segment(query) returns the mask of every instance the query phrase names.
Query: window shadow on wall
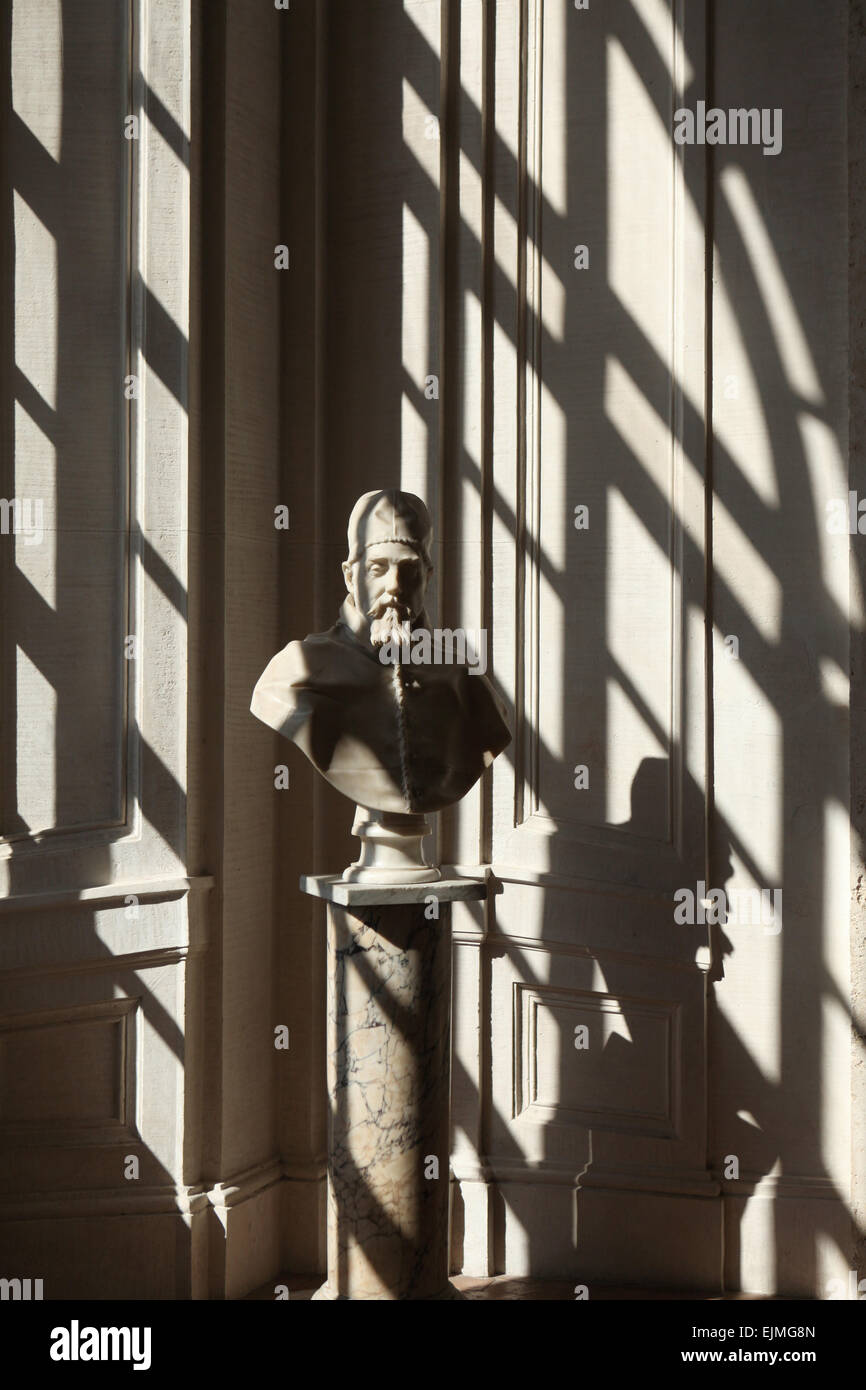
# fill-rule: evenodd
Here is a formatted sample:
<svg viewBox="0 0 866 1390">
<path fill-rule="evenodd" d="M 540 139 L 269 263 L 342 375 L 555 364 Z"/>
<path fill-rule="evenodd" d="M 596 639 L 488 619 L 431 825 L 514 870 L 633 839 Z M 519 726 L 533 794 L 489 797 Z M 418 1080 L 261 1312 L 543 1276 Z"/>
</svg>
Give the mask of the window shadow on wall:
<svg viewBox="0 0 866 1390">
<path fill-rule="evenodd" d="M 126 6 L 64 2 L 56 6 L 6 5 L 0 20 L 0 189 L 0 291 L 4 305 L 0 368 L 0 493 L 39 503 L 45 531 L 32 546 L 22 533 L 0 535 L 2 714 L 0 718 L 0 797 L 6 894 L 0 906 L 2 1027 L 27 1073 L 2 1121 L 2 1267 L 7 1272 L 55 1271 L 45 1282 L 44 1298 L 189 1297 L 193 1270 L 189 1211 L 207 1208 L 194 1159 L 171 1165 L 141 1137 L 154 1129 L 157 1065 L 185 1067 L 191 1057 L 179 981 L 201 968 L 188 947 L 149 950 L 144 921 L 183 907 L 183 888 L 116 884 L 115 848 L 147 822 L 181 861 L 186 793 L 142 734 L 130 692 L 137 676 L 129 653 L 130 575 L 159 592 L 184 623 L 188 612 L 185 588 L 132 517 L 126 346 L 130 314 L 144 313 L 143 357 L 168 392 L 185 411 L 187 340 L 146 288 L 128 277 L 132 145 L 124 137 L 124 117 L 132 110 L 143 120 L 145 91 L 117 59 L 131 48 Z M 152 93 L 147 107 L 164 137 L 188 163 L 186 143 Z M 122 1042 L 114 1026 L 97 1029 L 121 998 L 131 1001 Z M 81 1061 L 62 1060 L 61 1080 L 49 1070 L 58 1036 Z M 35 64 L 42 66 L 43 89 L 28 79 Z"/>
<path fill-rule="evenodd" d="M 535 782 L 543 790 L 568 785 L 579 753 L 581 703 L 606 712 L 611 682 L 659 748 L 648 779 L 644 754 L 634 756 L 631 820 L 598 819 L 610 836 L 640 837 L 663 821 L 675 845 L 675 771 L 684 756 L 635 668 L 625 668 L 611 630 L 603 572 L 590 568 L 611 549 L 611 489 L 628 502 L 665 565 L 671 561 L 672 500 L 605 413 L 605 372 L 615 359 L 651 418 L 671 427 L 671 367 L 611 285 L 604 118 L 580 106 L 588 64 L 604 72 L 610 40 L 616 40 L 666 130 L 669 75 L 637 7 L 619 0 L 591 18 L 570 17 L 565 54 L 567 128 L 586 131 L 561 210 L 530 185 L 497 129 L 493 77 L 496 6 L 484 4 L 486 109 L 460 86 L 459 0 L 444 5 L 448 68 L 443 89 L 439 55 L 400 11 L 384 2 L 332 11 L 328 144 L 341 152 L 328 186 L 327 452 L 334 471 L 333 513 L 343 517 L 364 488 L 404 484 L 400 460 L 408 430 L 427 432 L 413 484 L 452 527 L 464 488 L 481 498 L 482 540 L 489 547 L 494 523 L 512 538 L 516 568 L 526 563 L 527 518 L 511 505 L 489 443 L 495 386 L 487 376 L 480 453 L 449 450 L 461 438 L 461 321 L 455 236 L 482 271 L 483 373 L 495 330 L 521 359 L 527 338 L 539 341 L 538 372 L 563 421 L 561 535 L 537 535 L 536 566 L 569 631 L 580 684 L 560 688 L 560 740 L 538 727 Z M 679 817 L 708 822 L 707 853 L 666 883 L 671 911 L 649 917 L 647 929 L 681 966 L 694 941 L 675 936 L 673 892 L 697 882 L 726 887 L 733 857 L 754 883 L 785 893 L 784 929 L 766 945 L 778 953 L 777 985 L 766 1006 L 775 1067 L 723 1000 L 739 947 L 723 923 L 711 932 L 707 982 L 709 1132 L 704 1167 L 725 1193 L 728 1286 L 737 1282 L 740 1199 L 782 1177 L 806 1178 L 816 1194 L 811 1261 L 802 1242 L 792 1271 L 787 1228 L 773 1232 L 776 1284 L 816 1287 L 820 1241 L 837 1242 L 848 1200 L 825 1163 L 827 1009 L 850 1010 L 827 962 L 827 942 L 849 922 L 828 920 L 823 886 L 837 867 L 828 856 L 826 808 L 848 814 L 848 769 L 833 738 L 811 738 L 841 719 L 821 666 L 848 672 L 848 620 L 829 586 L 819 508 L 801 504 L 814 488 L 806 442 L 812 429 L 828 431 L 845 460 L 836 364 L 809 354 L 806 391 L 778 331 L 779 296 L 806 345 L 823 342 L 821 288 L 809 290 L 793 242 L 777 233 L 787 209 L 774 205 L 764 164 L 718 150 L 707 165 L 715 193 L 705 234 L 742 343 L 742 365 L 772 465 L 774 500 L 763 497 L 723 432 L 714 432 L 708 454 L 688 460 L 712 490 L 711 516 L 761 560 L 778 587 L 778 617 L 771 629 L 726 561 L 720 567 L 692 531 L 680 538 L 690 573 L 710 565 L 707 663 L 718 665 L 715 635 L 737 634 L 740 665 L 779 729 L 774 783 L 781 849 L 779 866 L 767 864 L 753 846 L 749 818 L 715 800 L 716 769 L 709 757 L 703 786 L 685 776 Z M 123 441 L 115 343 L 94 361 L 92 289 L 118 254 L 118 227 L 81 201 L 76 155 L 93 136 L 80 95 L 91 74 L 79 6 L 61 6 L 65 58 L 59 157 L 51 156 L 12 106 L 10 7 L 0 32 L 0 82 L 3 94 L 0 277 L 9 304 L 22 264 L 15 233 L 32 216 L 30 244 L 52 246 L 57 278 L 41 291 L 56 298 L 56 348 L 34 358 L 52 390 L 22 360 L 11 313 L 0 327 L 0 490 L 7 499 L 18 494 L 18 459 L 54 459 L 54 580 L 0 536 L 2 810 L 11 896 L 33 892 L 32 856 L 48 852 L 51 840 L 94 818 L 110 823 L 103 839 L 81 844 L 75 887 L 110 884 L 112 836 L 126 832 L 123 769 L 140 779 L 141 811 L 177 853 L 184 791 L 143 739 L 138 767 L 125 762 L 124 698 L 99 701 L 93 692 L 124 688 L 125 596 L 117 582 L 127 548 L 184 620 L 187 595 L 149 539 L 130 531 L 115 464 Z M 492 177 L 504 209 L 516 229 L 526 227 L 520 192 L 541 207 L 539 251 L 579 241 L 592 213 L 592 311 L 589 315 L 567 264 L 548 267 L 566 290 L 564 334 L 495 309 L 519 295 L 491 253 Z M 186 1062 L 182 1029 L 140 972 L 115 965 L 100 943 L 97 914 L 77 905 L 67 923 L 94 963 L 92 1001 L 115 989 L 131 995 L 172 1056 Z M 455 1062 L 456 1125 L 481 1117 L 480 1166 L 525 1160 L 509 1114 L 496 1110 L 490 1047 L 484 1054 L 482 1095 Z M 427 245 L 425 315 L 417 357 L 442 366 L 439 406 L 407 369 L 403 255 L 407 225 L 416 248 Z M 186 341 L 143 286 L 148 364 L 185 409 Z M 548 1232 L 517 1183 L 494 1184 L 496 1261 L 503 1260 L 505 1208 L 523 1226 L 530 1269 L 546 1261 Z M 445 122 L 440 186 L 404 140 L 405 83 Z M 512 958 L 522 981 L 543 991 L 552 981 L 495 923 L 482 951 L 482 997 L 492 1002 L 496 960 Z M 753 75 L 767 105 L 799 110 L 798 64 L 778 56 L 771 75 L 761 54 Z M 482 236 L 454 210 L 460 158 L 487 187 Z M 593 851 L 586 821 L 564 815 L 553 838 L 573 837 L 577 892 L 593 879 Z M 35 807 L 45 810 L 44 788 L 22 761 L 21 727 L 31 727 L 30 754 L 52 783 L 52 824 L 35 821 L 17 794 L 24 784 Z M 443 608 L 454 601 L 471 560 L 446 540 L 439 550 Z M 592 1163 L 593 1124 L 581 1121 L 579 1085 L 570 1125 L 576 1182 Z M 579 550 L 569 508 L 593 487 L 592 546 Z M 805 10 L 788 5 L 775 29 L 781 45 L 803 43 Z M 684 440 L 704 438 L 706 404 L 684 394 Z M 166 1192 L 178 1179 L 140 1144 L 147 1186 Z M 622 1030 L 607 1038 L 594 1086 L 630 1047 Z M 347 809 L 324 789 L 320 817 L 339 809 L 332 846 L 344 855 Z M 554 950 L 561 928 L 550 888 L 541 915 L 541 938 Z M 323 544 L 337 612 L 343 540 Z M 602 769 L 616 732 L 603 712 L 591 762 Z M 574 1087 L 572 1038 L 559 1041 L 561 1093 Z M 156 102 L 153 120 L 182 159 L 187 144 Z M 774 251 L 780 281 L 768 280 L 753 252 L 762 235 Z M 597 585 L 600 601 L 568 629 L 577 592 Z M 27 1182 L 27 1147 L 7 1149 L 13 1183 Z M 588 371 L 575 385 L 570 352 L 582 334 Z M 582 1280 L 579 1191 L 574 1265 L 561 1273 Z M 20 669 L 44 715 L 21 707 Z M 501 687 L 517 718 L 524 721 L 523 693 Z M 617 1003 L 618 967 L 604 964 L 608 996 Z M 736 1180 L 723 1175 L 730 1154 L 746 1157 Z M 64 1007 L 63 965 L 59 956 L 53 999 Z M 637 1036 L 640 1018 L 621 1003 L 626 1030 Z M 687 185 L 693 213 L 703 217 L 701 190 Z M 7 936 L 25 942 L 26 931 L 13 913 Z M 708 93 L 694 84 L 681 97 L 688 107 Z M 23 988 L 27 955 L 6 981 Z M 39 912 L 30 920 L 50 932 L 56 919 Z M 521 730 L 508 759 L 527 750 Z M 189 1231 L 176 1216 L 179 1251 Z M 594 949 L 604 955 L 604 917 Z M 707 55 L 686 52 L 697 71 Z M 27 448 L 16 445 L 16 413 Z M 120 1162 L 118 1147 L 99 1161 Z M 782 1223 L 785 1200 L 771 1208 Z"/>
<path fill-rule="evenodd" d="M 647 930 L 673 963 L 691 950 L 697 988 L 706 979 L 708 1137 L 704 1168 L 723 1193 L 728 1287 L 739 1279 L 738 1228 L 746 1197 L 772 1195 L 776 1287 L 817 1288 L 823 1247 L 842 1246 L 853 1215 L 825 1161 L 827 1008 L 850 1012 L 829 964 L 833 936 L 849 926 L 826 918 L 829 818 L 848 807 L 847 753 L 831 733 L 840 718 L 821 666 L 847 671 L 848 617 L 833 591 L 809 451 L 810 428 L 826 431 L 843 461 L 845 404 L 834 367 L 808 346 L 822 344 L 821 292 L 808 282 L 794 239 L 782 232 L 798 193 L 796 177 L 780 172 L 757 150 L 717 149 L 701 167 L 686 161 L 686 214 L 704 225 L 717 321 L 708 366 L 724 390 L 725 362 L 713 363 L 712 348 L 739 340 L 742 395 L 756 406 L 772 500 L 757 487 L 752 464 L 712 395 L 695 400 L 615 287 L 607 251 L 619 229 L 607 224 L 610 180 L 603 118 L 590 72 L 608 72 L 614 43 L 643 88 L 642 101 L 666 132 L 674 160 L 667 60 L 639 7 L 622 1 L 591 18 L 569 14 L 564 61 L 565 122 L 572 144 L 563 210 L 530 185 L 524 195 L 540 206 L 539 254 L 591 239 L 592 289 L 583 290 L 569 260 L 546 267 L 563 288 L 565 325 L 560 336 L 530 317 L 524 332 L 539 343 L 537 370 L 562 423 L 562 536 L 536 536 L 540 578 L 558 604 L 574 656 L 570 684 L 561 688 L 561 742 L 576 750 L 565 758 L 537 727 L 538 787 L 567 786 L 573 761 L 590 761 L 604 784 L 604 759 L 618 733 L 609 721 L 611 683 L 661 752 L 653 800 L 634 806 L 630 823 L 603 815 L 595 823 L 612 837 L 656 834 L 662 847 L 690 845 L 668 884 L 669 910 L 649 916 Z M 398 246 L 406 205 L 444 265 L 444 324 L 427 345 L 431 363 L 445 346 L 441 415 L 434 427 L 446 441 L 439 476 L 430 479 L 453 529 L 462 488 L 480 496 L 486 537 L 494 520 L 513 539 L 518 567 L 528 541 L 527 521 L 509 503 L 486 439 L 478 456 L 449 453 L 447 441 L 464 437 L 462 374 L 485 371 L 485 362 L 460 359 L 466 321 L 453 234 L 485 270 L 485 342 L 495 330 L 521 355 L 520 316 L 496 316 L 494 305 L 514 303 L 506 273 L 470 222 L 451 223 L 452 240 L 440 243 L 442 196 L 454 198 L 458 159 L 483 181 L 499 171 L 496 193 L 515 228 L 522 227 L 521 171 L 498 131 L 492 103 L 496 9 L 485 6 L 485 110 L 459 85 L 461 5 L 444 6 L 448 71 L 443 89 L 439 55 L 405 14 L 395 34 L 382 6 L 369 6 L 355 31 L 344 15 L 331 32 L 337 74 L 342 77 L 362 30 L 402 56 L 403 68 L 377 100 L 382 126 L 363 124 L 362 107 L 382 75 L 363 68 L 351 89 L 335 82 L 330 135 L 364 129 L 365 151 L 354 148 L 351 185 L 331 185 L 333 228 L 351 231 L 352 270 L 331 280 L 329 359 L 337 369 L 357 360 L 366 336 L 360 304 L 351 328 L 342 315 L 354 276 L 384 235 L 393 255 L 376 266 L 377 390 L 391 382 L 381 418 L 351 411 L 328 439 L 333 461 L 348 457 L 345 439 L 359 426 L 376 439 L 383 419 L 391 421 L 386 459 L 376 449 L 349 489 L 400 484 L 395 448 L 403 396 L 423 410 L 418 380 L 407 380 L 400 335 L 405 269 Z M 709 755 L 700 788 L 682 767 L 686 755 L 674 727 L 660 720 L 638 664 L 625 666 L 602 576 L 613 542 L 612 494 L 623 498 L 664 564 L 692 576 L 708 565 L 706 662 L 716 693 L 706 715 L 726 758 L 725 699 L 743 695 L 719 676 L 723 637 L 737 635 L 739 667 L 777 730 L 732 786 Z M 784 928 L 763 938 L 776 970 L 773 995 L 744 1022 L 743 978 L 724 988 L 737 952 L 754 949 L 722 925 L 711 931 L 705 977 L 694 962 L 695 939 L 677 938 L 673 894 L 678 887 L 730 888 L 734 858 L 740 883 L 784 894 Z M 678 515 L 670 494 L 626 439 L 605 405 L 611 361 L 629 379 L 639 409 L 663 431 L 673 429 L 671 397 L 680 388 L 687 470 L 706 484 L 715 554 Z M 787 61 L 760 48 L 737 84 L 729 70 L 740 14 L 711 15 L 706 52 L 684 51 L 687 64 L 725 86 L 719 104 L 750 105 L 749 81 L 769 108 L 783 107 L 796 126 L 801 108 L 800 59 L 811 33 L 805 5 L 781 31 Z M 407 82 L 428 110 L 449 118 L 439 187 L 397 137 Z M 509 1115 L 495 1113 L 489 1055 L 483 1097 L 471 1099 L 471 1078 L 458 1078 L 465 1115 L 481 1104 L 485 1134 L 479 1164 L 523 1158 Z M 773 864 L 756 843 L 753 805 L 768 778 L 775 790 L 781 852 Z M 500 1195 L 526 1230 L 529 1268 L 544 1262 L 548 1234 L 514 1184 L 503 1184 Z M 593 875 L 592 827 L 566 814 L 559 821 L 574 847 L 575 892 Z M 498 952 L 514 955 L 523 980 L 533 982 L 526 955 L 493 930 L 483 950 L 486 999 L 492 998 L 491 966 Z M 466 559 L 447 543 L 442 555 L 451 623 Z M 759 583 L 751 596 L 742 553 L 778 594 L 777 622 L 768 624 Z M 592 494 L 591 545 L 572 534 L 572 503 Z M 799 379 L 778 328 L 783 317 L 798 326 L 804 352 Z M 590 1161 L 592 1127 L 573 1124 L 575 1178 Z M 581 746 L 580 711 L 586 706 L 609 713 L 595 725 L 590 759 Z M 673 659 L 674 689 L 683 708 L 703 700 Z M 694 77 L 672 104 L 690 106 L 712 94 Z M 600 600 L 573 622 L 576 595 L 588 586 Z M 375 171 L 388 167 L 410 173 L 384 189 Z M 810 1231 L 792 1257 L 792 1225 L 806 1220 Z M 705 609 L 693 591 L 683 598 L 685 621 Z M 695 823 L 708 826 L 706 850 L 692 854 Z M 810 1199 L 799 1207 L 793 1181 L 805 1176 Z M 827 218 L 844 264 L 844 229 Z M 639 792 L 644 755 L 635 753 L 633 774 Z M 583 373 L 574 379 L 574 343 L 580 343 Z M 725 1176 L 731 1155 L 739 1158 L 739 1178 Z M 364 221 L 372 188 L 376 190 L 373 222 Z M 713 193 L 705 217 L 703 172 Z M 778 31 L 765 15 L 757 35 Z M 574 1271 L 580 1277 L 580 1213 Z M 589 84 L 595 105 L 580 105 Z M 612 998 L 617 971 L 606 972 Z M 831 259 L 828 285 L 841 268 Z"/>
</svg>

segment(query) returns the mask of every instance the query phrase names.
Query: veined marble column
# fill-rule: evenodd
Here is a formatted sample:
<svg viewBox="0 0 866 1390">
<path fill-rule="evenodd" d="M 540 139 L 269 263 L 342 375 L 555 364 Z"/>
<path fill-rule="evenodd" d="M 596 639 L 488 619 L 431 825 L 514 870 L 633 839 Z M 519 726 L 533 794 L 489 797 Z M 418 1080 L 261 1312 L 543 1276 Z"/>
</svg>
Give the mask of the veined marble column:
<svg viewBox="0 0 866 1390">
<path fill-rule="evenodd" d="M 301 889 L 328 900 L 328 1080 L 329 1102 L 328 1223 L 328 1277 L 314 1299 L 385 1300 L 428 1300 L 460 1297 L 449 1281 L 449 1161 L 451 950 L 450 902 L 486 897 L 486 883 L 470 880 L 440 880 L 435 883 L 385 886 L 327 877 L 302 877 Z M 438 918 L 430 916 L 432 899 L 438 904 Z"/>
</svg>

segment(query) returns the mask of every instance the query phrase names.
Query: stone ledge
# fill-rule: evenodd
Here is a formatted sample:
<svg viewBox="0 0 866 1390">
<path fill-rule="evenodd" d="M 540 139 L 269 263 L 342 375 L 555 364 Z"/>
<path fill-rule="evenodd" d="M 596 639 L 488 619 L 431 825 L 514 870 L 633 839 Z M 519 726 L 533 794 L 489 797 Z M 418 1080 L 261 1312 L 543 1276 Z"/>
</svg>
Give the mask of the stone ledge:
<svg viewBox="0 0 866 1390">
<path fill-rule="evenodd" d="M 430 882 L 399 884 L 354 883 L 343 880 L 340 875 L 302 875 L 299 880 L 301 891 L 344 907 L 398 904 L 423 904 L 432 896 L 440 902 L 483 900 L 487 895 L 486 881 L 466 878 L 445 878 Z"/>
</svg>

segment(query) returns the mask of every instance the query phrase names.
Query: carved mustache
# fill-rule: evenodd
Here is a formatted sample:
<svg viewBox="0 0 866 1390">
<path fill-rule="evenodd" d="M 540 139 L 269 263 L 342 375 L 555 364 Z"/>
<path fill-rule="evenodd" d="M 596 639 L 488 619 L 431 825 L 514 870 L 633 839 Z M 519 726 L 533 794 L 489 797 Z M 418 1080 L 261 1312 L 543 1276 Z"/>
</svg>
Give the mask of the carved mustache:
<svg viewBox="0 0 866 1390">
<path fill-rule="evenodd" d="M 372 619 L 379 619 L 387 614 L 391 614 L 400 621 L 411 619 L 412 614 L 409 606 L 388 596 L 378 600 L 368 615 Z"/>
</svg>

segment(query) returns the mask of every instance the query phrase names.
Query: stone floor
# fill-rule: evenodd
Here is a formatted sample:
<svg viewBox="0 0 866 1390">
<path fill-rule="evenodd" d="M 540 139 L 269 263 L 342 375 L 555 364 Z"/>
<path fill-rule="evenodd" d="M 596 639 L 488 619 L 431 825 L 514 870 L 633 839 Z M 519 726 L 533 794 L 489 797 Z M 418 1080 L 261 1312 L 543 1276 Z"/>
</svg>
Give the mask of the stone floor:
<svg viewBox="0 0 866 1390">
<path fill-rule="evenodd" d="M 574 1286 L 570 1282 L 523 1278 L 501 1275 L 485 1278 L 454 1276 L 452 1282 L 469 1300 L 536 1301 L 574 1301 Z M 729 1292 L 719 1293 L 632 1288 L 616 1286 L 594 1286 L 591 1292 L 593 1302 L 622 1300 L 657 1301 L 774 1301 L 763 1296 Z M 285 1284 L 288 1288 L 291 1301 L 308 1301 L 321 1280 L 314 1276 L 287 1276 L 280 1276 L 246 1296 L 250 1300 L 273 1300 L 275 1284 Z"/>
</svg>

